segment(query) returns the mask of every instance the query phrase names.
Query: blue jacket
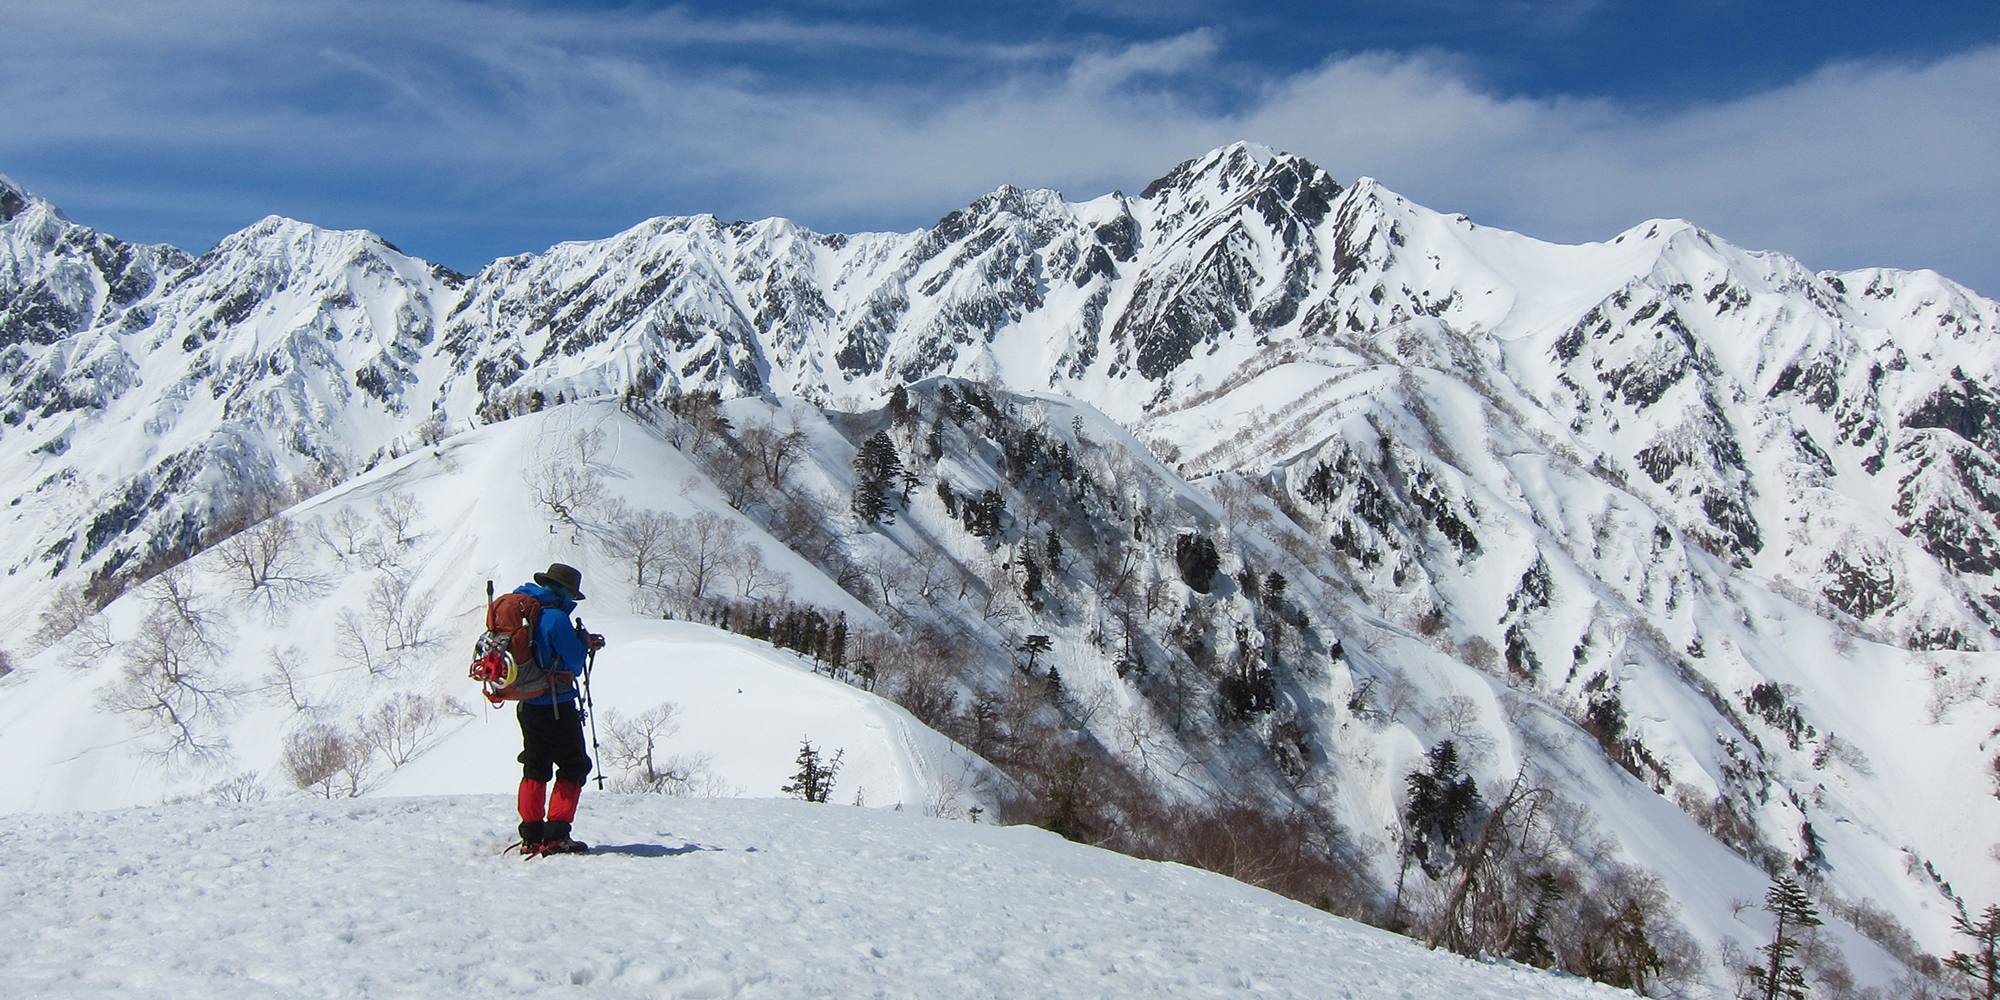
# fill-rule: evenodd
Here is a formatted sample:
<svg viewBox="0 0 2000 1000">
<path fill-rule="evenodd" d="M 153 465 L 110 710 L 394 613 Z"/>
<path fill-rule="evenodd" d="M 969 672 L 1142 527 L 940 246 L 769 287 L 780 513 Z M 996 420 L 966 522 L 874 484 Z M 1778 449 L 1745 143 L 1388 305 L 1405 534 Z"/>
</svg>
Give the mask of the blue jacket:
<svg viewBox="0 0 2000 1000">
<path fill-rule="evenodd" d="M 544 670 L 565 672 L 582 677 L 587 660 L 587 651 L 570 618 L 577 604 L 563 595 L 533 582 L 518 587 L 515 592 L 533 597 L 545 605 L 538 621 L 534 643 L 538 658 Z M 546 694 L 527 700 L 527 704 L 550 705 L 556 700 L 573 701 L 579 697 L 577 689 L 573 687 L 559 695 Z"/>
</svg>

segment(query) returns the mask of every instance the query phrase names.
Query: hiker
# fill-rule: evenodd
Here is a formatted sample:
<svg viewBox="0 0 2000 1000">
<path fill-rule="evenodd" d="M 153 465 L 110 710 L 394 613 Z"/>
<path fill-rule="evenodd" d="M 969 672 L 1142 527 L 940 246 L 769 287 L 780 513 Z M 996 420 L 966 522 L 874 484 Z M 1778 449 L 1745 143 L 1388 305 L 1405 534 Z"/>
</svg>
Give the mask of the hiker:
<svg viewBox="0 0 2000 1000">
<path fill-rule="evenodd" d="M 579 630 L 569 616 L 583 596 L 579 570 L 557 562 L 514 591 L 539 601 L 543 610 L 534 627 L 534 654 L 548 673 L 549 689 L 541 695 L 520 701 L 516 709 L 525 747 L 518 758 L 524 769 L 518 793 L 522 854 L 587 853 L 588 845 L 570 838 L 571 826 L 586 776 L 593 766 L 586 749 L 577 679 L 585 670 L 588 653 L 604 647 L 604 637 Z"/>
</svg>

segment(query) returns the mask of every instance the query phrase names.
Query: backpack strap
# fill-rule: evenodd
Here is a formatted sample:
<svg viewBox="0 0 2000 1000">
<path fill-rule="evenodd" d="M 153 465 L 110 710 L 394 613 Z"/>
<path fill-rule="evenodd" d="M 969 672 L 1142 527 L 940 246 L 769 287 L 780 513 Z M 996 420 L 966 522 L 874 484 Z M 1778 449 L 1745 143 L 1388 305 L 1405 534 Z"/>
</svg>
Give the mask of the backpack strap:
<svg viewBox="0 0 2000 1000">
<path fill-rule="evenodd" d="M 531 646 L 539 666 L 546 672 L 552 671 L 552 666 L 549 661 L 549 652 L 539 640 L 540 617 L 530 630 Z M 558 609 L 558 605 L 538 598 L 536 600 L 541 610 L 541 616 L 545 616 L 553 609 Z M 552 682 L 550 688 L 552 692 L 554 687 Z"/>
</svg>

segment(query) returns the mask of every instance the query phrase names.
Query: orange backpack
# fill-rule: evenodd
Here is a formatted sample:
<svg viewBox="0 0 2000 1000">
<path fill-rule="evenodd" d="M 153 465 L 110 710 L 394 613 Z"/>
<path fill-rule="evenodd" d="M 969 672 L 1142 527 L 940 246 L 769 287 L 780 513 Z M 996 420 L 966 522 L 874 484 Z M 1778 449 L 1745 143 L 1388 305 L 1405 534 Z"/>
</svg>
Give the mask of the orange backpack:
<svg viewBox="0 0 2000 1000">
<path fill-rule="evenodd" d="M 534 636 L 544 605 L 533 596 L 512 592 L 494 599 L 490 580 L 488 586 L 487 631 L 477 640 L 469 676 L 482 683 L 482 693 L 495 707 L 505 701 L 533 699 L 549 692 L 549 677 L 540 664 L 534 648 Z"/>
</svg>

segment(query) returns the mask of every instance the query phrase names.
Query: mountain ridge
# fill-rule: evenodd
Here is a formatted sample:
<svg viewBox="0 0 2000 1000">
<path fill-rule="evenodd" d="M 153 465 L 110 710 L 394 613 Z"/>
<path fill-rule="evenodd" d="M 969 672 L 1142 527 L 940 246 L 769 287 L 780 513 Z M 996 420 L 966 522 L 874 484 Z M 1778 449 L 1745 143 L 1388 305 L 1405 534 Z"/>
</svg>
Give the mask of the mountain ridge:
<svg viewBox="0 0 2000 1000">
<path fill-rule="evenodd" d="M 584 400 L 616 401 L 644 424 L 687 428 L 702 404 L 722 406 L 737 429 L 815 427 L 814 488 L 835 500 L 860 488 L 854 456 L 879 431 L 921 489 L 884 494 L 894 525 L 836 512 L 850 555 L 811 557 L 832 578 L 897 608 L 881 543 L 980 581 L 925 611 L 975 637 L 960 693 L 993 689 L 1028 633 L 1050 637 L 1066 685 L 1132 708 L 1087 731 L 1112 756 L 1193 690 L 1207 692 L 1173 753 L 1254 774 L 1281 800 L 1347 829 L 1362 854 L 1390 851 L 1402 771 L 1440 740 L 1474 733 L 1496 745 L 1478 772 L 1490 784 L 1543 740 L 1582 741 L 1551 760 L 1594 754 L 1633 784 L 1591 799 L 1601 809 L 1639 791 L 1689 817 L 1760 869 L 1834 871 L 1827 884 L 1884 906 L 1934 950 L 1950 940 L 1926 869 L 1975 895 L 2000 890 L 1977 834 L 1942 838 L 1944 801 L 1990 817 L 1978 728 L 1990 717 L 2000 569 L 2000 306 L 1930 272 L 1813 272 L 1781 254 L 1741 251 L 1689 222 L 1652 219 L 1601 243 L 1562 247 L 1421 208 L 1366 177 L 1346 188 L 1308 161 L 1239 143 L 1177 165 L 1141 193 L 1078 202 L 1006 186 L 914 233 L 818 234 L 784 220 L 651 219 L 605 240 L 568 243 L 459 275 L 404 255 L 381 237 L 268 217 L 198 257 L 103 238 L 29 195 L 5 223 L 0 262 L 0 481 L 17 484 L 4 560 L 35 602 L 84 584 L 99 601 L 291 500 L 472 428 Z M 1935 783 L 1900 790 L 1869 761 L 1912 760 L 1895 745 L 1906 730 L 1952 752 Z M 1121 551 L 1155 580 L 1140 592 L 1108 597 Z M 780 534 L 774 501 L 740 490 L 730 500 Z M 1133 634 L 1172 683 L 1128 675 Z M 1732 922 L 1705 912 L 1699 937 L 1712 946 Z M 1125 451 L 1125 433 L 1166 463 L 1156 470 Z M 1189 575 L 1207 543 L 1220 576 Z M 1876 690 L 1879 706 L 1847 704 L 1843 690 Z M 1259 597 L 1274 573 L 1296 598 Z M 1368 789 L 1351 801 L 1312 783 Z"/>
</svg>

